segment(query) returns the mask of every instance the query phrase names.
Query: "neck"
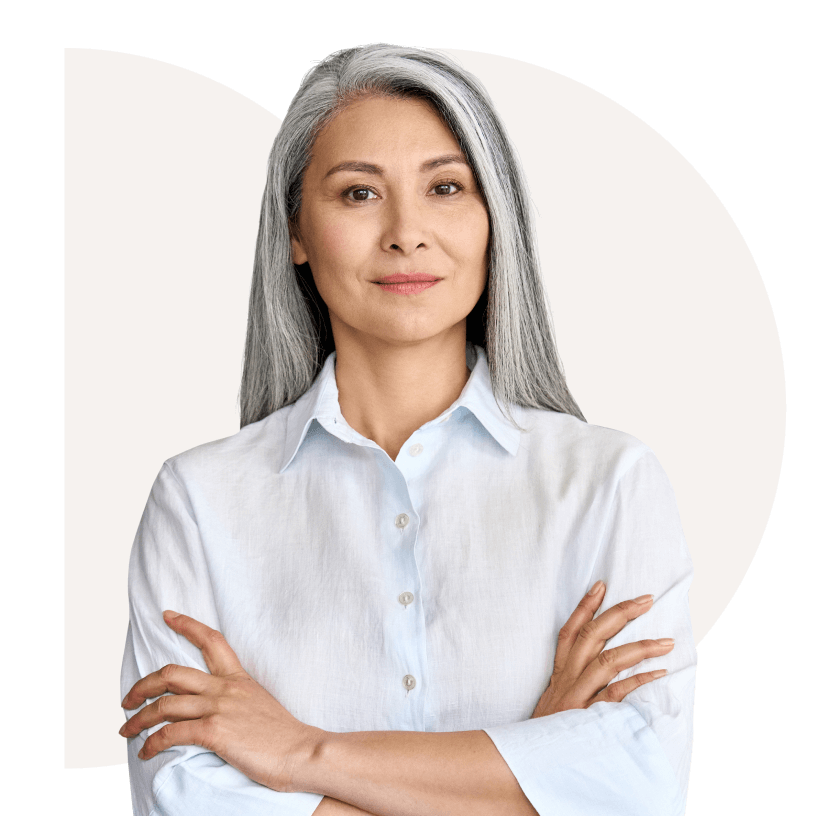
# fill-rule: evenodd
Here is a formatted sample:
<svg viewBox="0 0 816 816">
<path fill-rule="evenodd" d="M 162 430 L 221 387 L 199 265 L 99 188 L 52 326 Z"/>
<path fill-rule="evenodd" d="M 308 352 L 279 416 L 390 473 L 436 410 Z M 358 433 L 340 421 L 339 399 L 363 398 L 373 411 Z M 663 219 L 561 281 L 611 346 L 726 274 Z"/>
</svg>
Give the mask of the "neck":
<svg viewBox="0 0 816 816">
<path fill-rule="evenodd" d="M 466 362 L 466 344 L 465 321 L 459 325 L 433 338 L 412 344 L 391 344 L 366 342 L 352 336 L 335 336 L 336 350 L 335 372 L 341 411 L 346 422 L 361 435 L 374 441 L 394 460 L 405 442 L 419 427 L 437 417 L 459 397 L 470 375 Z"/>
</svg>

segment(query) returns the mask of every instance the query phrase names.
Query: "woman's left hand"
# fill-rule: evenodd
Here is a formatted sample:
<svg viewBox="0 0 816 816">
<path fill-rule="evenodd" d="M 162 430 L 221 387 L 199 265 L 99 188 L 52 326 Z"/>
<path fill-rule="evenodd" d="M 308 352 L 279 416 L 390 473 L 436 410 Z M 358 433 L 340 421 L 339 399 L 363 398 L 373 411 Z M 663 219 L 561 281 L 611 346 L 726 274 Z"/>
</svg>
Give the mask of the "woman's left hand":
<svg viewBox="0 0 816 816">
<path fill-rule="evenodd" d="M 301 763 L 308 761 L 321 731 L 299 721 L 244 670 L 234 652 L 221 633 L 190 617 L 166 610 L 164 618 L 167 625 L 199 648 L 211 674 L 189 667 L 171 664 L 142 678 L 129 691 L 122 703 L 124 709 L 136 709 L 148 698 L 159 697 L 130 718 L 120 731 L 121 736 L 132 737 L 144 730 L 165 721 L 169 723 L 148 737 L 138 756 L 145 760 L 174 745 L 197 745 L 209 749 L 253 780 L 276 791 L 291 792 Z"/>
</svg>

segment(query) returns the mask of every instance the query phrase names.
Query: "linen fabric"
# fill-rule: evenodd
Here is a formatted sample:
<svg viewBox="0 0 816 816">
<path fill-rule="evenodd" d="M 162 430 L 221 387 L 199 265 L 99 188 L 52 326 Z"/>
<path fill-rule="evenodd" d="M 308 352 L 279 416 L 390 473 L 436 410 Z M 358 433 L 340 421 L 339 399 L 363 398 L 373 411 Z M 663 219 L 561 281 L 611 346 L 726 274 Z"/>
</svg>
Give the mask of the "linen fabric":
<svg viewBox="0 0 816 816">
<path fill-rule="evenodd" d="M 678 816 L 684 812 L 690 763 L 696 653 L 687 603 L 693 569 L 670 483 L 651 449 L 633 437 L 555 411 L 513 408 L 520 431 L 503 414 L 493 396 L 485 351 L 468 343 L 469 380 L 456 402 L 408 438 L 394 462 L 377 444 L 352 429 L 341 415 L 332 353 L 310 389 L 298 401 L 224 439 L 198 446 L 164 461 L 149 495 L 133 546 L 129 574 L 130 617 L 121 677 L 122 696 L 139 678 L 171 662 L 208 671 L 199 650 L 164 624 L 161 611 L 172 608 L 223 632 L 246 670 L 300 721 L 331 731 L 407 730 L 439 732 L 484 729 L 540 815 Z M 600 612 L 623 600 L 654 593 L 654 606 L 607 642 L 607 648 L 645 638 L 674 637 L 674 651 L 621 672 L 616 679 L 663 667 L 670 673 L 631 692 L 625 700 L 529 719 L 551 676 L 558 632 L 596 579 L 607 581 L 607 592 Z M 128 741 L 133 810 L 137 816 L 206 816 L 220 814 L 310 816 L 323 797 L 305 792 L 283 793 L 262 787 L 201 746 L 176 746 L 144 762 L 136 754 L 159 725 Z"/>
</svg>

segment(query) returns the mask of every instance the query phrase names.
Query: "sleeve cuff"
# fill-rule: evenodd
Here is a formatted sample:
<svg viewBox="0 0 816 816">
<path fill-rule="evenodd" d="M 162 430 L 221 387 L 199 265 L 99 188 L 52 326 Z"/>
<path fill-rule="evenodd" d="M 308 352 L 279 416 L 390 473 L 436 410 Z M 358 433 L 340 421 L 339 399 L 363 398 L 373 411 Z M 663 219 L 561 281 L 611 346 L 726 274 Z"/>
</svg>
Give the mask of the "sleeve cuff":
<svg viewBox="0 0 816 816">
<path fill-rule="evenodd" d="M 235 768 L 226 763 L 212 752 L 198 754 L 174 767 L 157 791 L 155 804 L 149 816 L 226 816 L 231 813 L 243 816 L 311 816 L 324 797 L 319 794 L 300 792 L 278 792 L 253 782 Z"/>
<path fill-rule="evenodd" d="M 683 797 L 673 769 L 655 733 L 634 707 L 626 703 L 602 703 L 594 703 L 590 708 L 565 711 L 539 718 L 484 729 L 511 770 L 531 804 L 541 816 L 651 816 L 682 816 L 684 809 Z"/>
</svg>

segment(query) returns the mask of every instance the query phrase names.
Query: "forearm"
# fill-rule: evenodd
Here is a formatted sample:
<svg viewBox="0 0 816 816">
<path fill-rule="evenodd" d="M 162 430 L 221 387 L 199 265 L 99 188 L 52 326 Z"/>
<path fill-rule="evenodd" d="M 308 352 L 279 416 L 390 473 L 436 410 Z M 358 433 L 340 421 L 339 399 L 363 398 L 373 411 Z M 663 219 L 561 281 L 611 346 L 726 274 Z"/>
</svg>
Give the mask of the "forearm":
<svg viewBox="0 0 816 816">
<path fill-rule="evenodd" d="M 536 812 L 525 796 L 511 771 L 488 736 L 482 730 L 457 732 L 380 731 L 341 733 L 323 732 L 314 752 L 295 782 L 297 790 L 322 794 L 332 799 L 317 808 L 321 816 L 352 816 L 365 812 L 381 816 L 497 816 L 536 816 Z M 331 800 L 339 800 L 359 810 L 336 809 Z"/>
</svg>

